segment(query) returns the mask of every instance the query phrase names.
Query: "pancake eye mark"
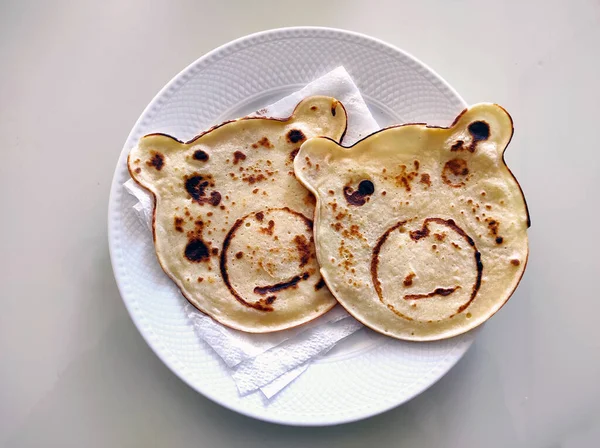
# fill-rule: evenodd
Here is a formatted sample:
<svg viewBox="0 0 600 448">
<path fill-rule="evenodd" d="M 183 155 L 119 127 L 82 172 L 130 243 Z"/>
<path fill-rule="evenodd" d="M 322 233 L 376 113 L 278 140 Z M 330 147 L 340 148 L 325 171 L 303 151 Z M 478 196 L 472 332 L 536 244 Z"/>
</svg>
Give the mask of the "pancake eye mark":
<svg viewBox="0 0 600 448">
<path fill-rule="evenodd" d="M 373 194 L 374 192 L 374 183 L 369 180 L 364 180 L 360 182 L 358 190 L 360 194 L 364 196 Z"/>
<path fill-rule="evenodd" d="M 472 137 L 474 141 L 480 141 L 487 140 L 490 135 L 490 129 L 488 124 L 484 121 L 475 121 L 468 126 L 468 130 Z"/>
<path fill-rule="evenodd" d="M 478 142 L 487 140 L 490 135 L 490 128 L 488 124 L 484 121 L 476 121 L 469 124 L 468 131 L 472 137 L 471 142 L 469 146 L 465 146 L 464 141 L 462 140 L 457 140 L 451 147 L 451 152 L 462 151 L 468 151 L 474 154 Z"/>
<path fill-rule="evenodd" d="M 362 206 L 368 201 L 368 197 L 372 195 L 375 191 L 375 187 L 372 181 L 368 180 L 363 180 L 359 183 L 357 191 L 348 185 L 343 188 L 345 200 L 351 205 L 358 206 Z"/>
</svg>

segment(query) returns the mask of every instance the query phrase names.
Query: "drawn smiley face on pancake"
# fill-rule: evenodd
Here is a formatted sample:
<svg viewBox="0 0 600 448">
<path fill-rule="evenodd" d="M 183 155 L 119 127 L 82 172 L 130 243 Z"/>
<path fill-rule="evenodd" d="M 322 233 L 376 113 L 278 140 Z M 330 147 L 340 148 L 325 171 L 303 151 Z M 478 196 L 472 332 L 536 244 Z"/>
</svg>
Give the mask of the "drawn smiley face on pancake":
<svg viewBox="0 0 600 448">
<path fill-rule="evenodd" d="M 529 218 L 524 198 L 517 181 L 504 163 L 503 154 L 512 136 L 512 120 L 505 110 L 495 104 L 480 104 L 463 111 L 448 129 L 415 124 L 383 129 L 347 149 L 326 138 L 315 138 L 304 143 L 295 162 L 297 178 L 318 197 L 314 227 L 317 252 L 323 278 L 339 302 L 362 323 L 384 334 L 407 340 L 434 340 L 457 335 L 477 326 L 494 314 L 509 298 L 523 275 L 528 255 L 527 231 Z"/>
<path fill-rule="evenodd" d="M 346 129 L 346 113 L 341 103 L 331 97 L 311 97 L 302 101 L 289 119 L 246 118 L 222 124 L 186 143 L 165 135 L 154 134 L 144 137 L 129 154 L 128 165 L 132 177 L 155 195 L 154 242 L 158 259 L 163 269 L 193 305 L 229 327 L 253 333 L 271 332 L 294 327 L 322 315 L 337 303 L 322 281 L 315 255 L 311 221 L 315 203 L 313 195 L 297 181 L 293 171 L 293 161 L 302 143 L 309 138 L 321 135 L 340 141 Z"/>
</svg>

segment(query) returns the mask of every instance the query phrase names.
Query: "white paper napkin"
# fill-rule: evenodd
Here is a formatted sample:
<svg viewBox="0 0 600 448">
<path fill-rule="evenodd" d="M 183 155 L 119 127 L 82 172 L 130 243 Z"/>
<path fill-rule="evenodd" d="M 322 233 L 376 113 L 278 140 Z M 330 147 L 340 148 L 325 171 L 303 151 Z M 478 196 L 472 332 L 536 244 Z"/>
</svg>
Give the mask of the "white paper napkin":
<svg viewBox="0 0 600 448">
<path fill-rule="evenodd" d="M 188 304 L 186 312 L 199 337 L 210 345 L 219 355 L 230 369 L 241 396 L 260 389 L 265 396 L 270 399 L 304 372 L 312 360 L 327 353 L 336 343 L 360 329 L 362 325 L 355 320 L 339 305 L 318 319 L 296 328 L 269 334 L 250 334 L 234 330 L 222 325 Z M 366 135 L 379 129 L 358 89 L 344 68 L 338 68 L 312 82 L 302 89 L 253 114 L 282 118 L 290 115 L 300 100 L 313 95 L 325 95 L 334 97 L 343 103 L 348 116 L 348 128 L 342 144 L 350 145 Z M 130 178 L 123 186 L 139 201 L 133 206 L 139 219 L 150 232 L 153 209 L 153 197 Z"/>
</svg>

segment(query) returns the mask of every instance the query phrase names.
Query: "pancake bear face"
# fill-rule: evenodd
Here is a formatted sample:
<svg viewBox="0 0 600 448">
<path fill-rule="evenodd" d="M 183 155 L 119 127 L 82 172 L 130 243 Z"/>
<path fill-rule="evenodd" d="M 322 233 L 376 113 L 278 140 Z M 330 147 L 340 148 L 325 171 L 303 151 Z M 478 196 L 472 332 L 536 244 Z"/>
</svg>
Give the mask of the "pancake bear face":
<svg viewBox="0 0 600 448">
<path fill-rule="evenodd" d="M 147 135 L 129 154 L 128 165 L 132 178 L 155 195 L 154 240 L 157 256 L 164 270 L 191 303 L 220 322 L 233 328 L 254 333 L 276 331 L 292 327 L 315 318 L 332 308 L 336 303 L 319 275 L 314 248 L 312 222 L 315 201 L 313 195 L 295 179 L 292 162 L 301 144 L 308 138 L 322 135 L 340 141 L 346 129 L 346 113 L 341 103 L 330 97 L 310 97 L 301 102 L 290 119 L 247 118 L 223 124 L 185 144 L 166 135 Z"/>
<path fill-rule="evenodd" d="M 450 128 L 431 128 L 417 123 L 381 130 L 347 149 L 326 138 L 312 139 L 303 144 L 294 164 L 297 178 L 318 197 L 315 218 L 315 237 L 321 272 L 327 284 L 340 303 L 359 320 L 375 330 L 398 338 L 412 340 L 435 340 L 460 334 L 484 322 L 506 302 L 516 287 L 524 271 L 528 253 L 527 230 L 529 223 L 527 208 L 520 187 L 503 161 L 503 153 L 513 134 L 512 120 L 505 110 L 494 104 L 479 104 L 463 112 Z"/>
</svg>

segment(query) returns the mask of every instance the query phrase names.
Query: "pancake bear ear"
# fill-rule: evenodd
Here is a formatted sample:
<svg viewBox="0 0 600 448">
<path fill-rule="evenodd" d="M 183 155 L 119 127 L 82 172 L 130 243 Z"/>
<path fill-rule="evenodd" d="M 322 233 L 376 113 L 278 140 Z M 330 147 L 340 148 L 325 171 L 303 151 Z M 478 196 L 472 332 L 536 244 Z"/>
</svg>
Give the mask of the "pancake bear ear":
<svg viewBox="0 0 600 448">
<path fill-rule="evenodd" d="M 287 143 L 295 146 L 293 154 L 297 154 L 299 148 L 306 140 L 309 133 L 313 136 L 326 135 L 339 142 L 342 138 L 346 131 L 347 123 L 347 115 L 342 103 L 335 99 L 330 97 L 320 96 L 313 96 L 304 99 L 297 105 L 292 115 L 288 121 L 285 137 Z"/>
<path fill-rule="evenodd" d="M 307 140 L 301 147 L 299 152 L 294 159 L 294 169 L 297 179 L 310 190 L 315 193 L 321 183 L 327 180 L 331 175 L 331 167 L 329 166 L 334 154 L 338 151 L 349 151 L 342 147 L 332 140 L 324 137 L 318 137 Z"/>
<path fill-rule="evenodd" d="M 332 137 L 339 141 L 346 130 L 347 122 L 347 114 L 345 109 L 341 102 L 333 98 L 324 96 L 310 96 L 298 103 L 292 115 L 292 120 L 300 119 L 304 122 L 309 122 L 318 135 L 326 135 L 324 131 L 328 129 L 336 131 Z"/>
<path fill-rule="evenodd" d="M 139 183 L 145 187 L 154 190 L 153 186 L 155 185 L 156 181 L 168 175 L 171 167 L 169 165 L 169 155 L 175 151 L 181 151 L 185 149 L 184 144 L 172 137 L 162 134 L 151 134 L 140 139 L 137 146 L 130 151 L 128 158 L 128 168 L 131 176 Z"/>
<path fill-rule="evenodd" d="M 487 103 L 481 103 L 470 107 L 461 113 L 455 120 L 451 127 L 452 136 L 446 143 L 449 151 L 454 152 L 467 151 L 471 153 L 475 153 L 479 151 L 485 151 L 494 152 L 494 155 L 501 157 L 505 149 L 512 137 L 514 129 L 512 119 L 506 110 L 497 104 Z"/>
</svg>

